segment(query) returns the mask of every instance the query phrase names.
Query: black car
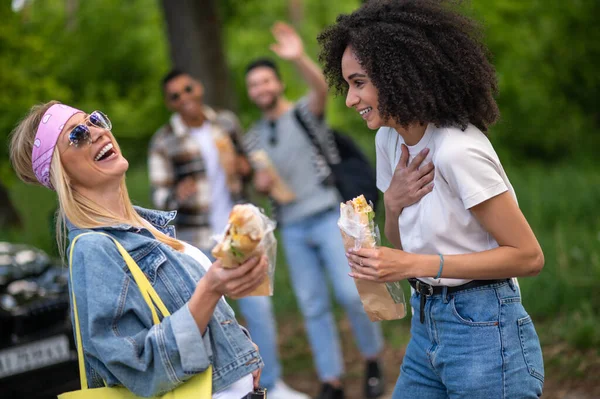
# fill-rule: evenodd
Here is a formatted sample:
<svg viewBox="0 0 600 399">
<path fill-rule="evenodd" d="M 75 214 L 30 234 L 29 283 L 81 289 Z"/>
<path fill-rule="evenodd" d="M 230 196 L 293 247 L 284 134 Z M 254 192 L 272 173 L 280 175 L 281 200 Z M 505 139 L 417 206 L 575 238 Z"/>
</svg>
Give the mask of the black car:
<svg viewBox="0 0 600 399">
<path fill-rule="evenodd" d="M 51 398 L 63 392 L 79 389 L 78 365 L 69 312 L 68 268 L 51 258 L 41 250 L 25 245 L 0 242 L 0 398 L 6 399 L 19 398 Z"/>
</svg>

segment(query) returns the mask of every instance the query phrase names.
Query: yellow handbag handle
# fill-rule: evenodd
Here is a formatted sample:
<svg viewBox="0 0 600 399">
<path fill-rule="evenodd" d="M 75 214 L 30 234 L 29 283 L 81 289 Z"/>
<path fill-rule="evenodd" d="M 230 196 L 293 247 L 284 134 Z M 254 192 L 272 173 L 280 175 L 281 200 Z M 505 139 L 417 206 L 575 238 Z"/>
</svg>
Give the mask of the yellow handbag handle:
<svg viewBox="0 0 600 399">
<path fill-rule="evenodd" d="M 170 313 L 146 277 L 137 264 L 122 245 L 113 237 L 107 234 L 98 232 L 90 232 L 78 235 L 72 242 L 69 257 L 69 263 L 72 291 L 72 297 L 76 335 L 78 359 L 79 365 L 81 389 L 83 390 L 88 389 L 87 378 L 85 371 L 84 359 L 81 334 L 75 295 L 73 288 L 72 267 L 72 262 L 73 250 L 76 242 L 80 237 L 90 234 L 100 234 L 110 238 L 113 240 L 132 274 L 152 314 L 153 322 L 155 325 L 161 323 L 155 308 L 156 306 L 164 317 L 169 316 Z M 205 372 L 213 373 L 210 366 Z"/>
</svg>

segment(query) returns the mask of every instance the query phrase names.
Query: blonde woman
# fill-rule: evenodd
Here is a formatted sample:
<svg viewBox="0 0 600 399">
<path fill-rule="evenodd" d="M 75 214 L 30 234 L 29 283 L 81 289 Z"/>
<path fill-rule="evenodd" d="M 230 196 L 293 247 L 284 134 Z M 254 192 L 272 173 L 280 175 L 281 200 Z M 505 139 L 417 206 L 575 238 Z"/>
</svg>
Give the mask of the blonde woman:
<svg viewBox="0 0 600 399">
<path fill-rule="evenodd" d="M 176 214 L 133 207 L 125 185 L 125 176 L 128 166 L 112 133 L 110 120 L 100 111 L 87 113 L 54 101 L 43 105 L 34 106 L 12 133 L 10 148 L 11 161 L 17 174 L 23 182 L 42 185 L 57 192 L 59 204 L 57 240 L 64 256 L 67 238 L 70 242 L 81 233 L 93 231 L 103 232 L 117 239 L 135 260 L 159 295 L 171 314 L 155 326 L 146 304 L 112 239 L 99 234 L 88 234 L 77 241 L 73 254 L 71 287 L 76 296 L 84 351 L 86 372 L 90 387 L 123 385 L 138 396 L 153 396 L 167 392 L 213 365 L 213 398 L 240 399 L 257 386 L 263 364 L 256 347 L 236 321 L 232 310 L 221 296 L 241 297 L 258 286 L 266 274 L 267 262 L 265 257 L 251 259 L 236 270 L 225 270 L 219 261 L 212 264 L 199 250 L 174 238 L 173 228 L 167 225 Z"/>
</svg>

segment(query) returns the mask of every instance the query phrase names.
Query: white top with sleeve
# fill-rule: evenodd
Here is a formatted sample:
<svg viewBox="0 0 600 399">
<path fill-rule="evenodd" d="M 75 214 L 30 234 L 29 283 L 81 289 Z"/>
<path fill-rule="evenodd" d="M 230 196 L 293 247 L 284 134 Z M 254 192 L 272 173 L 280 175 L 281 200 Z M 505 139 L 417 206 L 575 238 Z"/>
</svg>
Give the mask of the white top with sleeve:
<svg viewBox="0 0 600 399">
<path fill-rule="evenodd" d="M 411 253 L 453 255 L 480 252 L 499 247 L 493 236 L 484 229 L 469 209 L 508 190 L 516 201 L 516 196 L 496 153 L 486 135 L 473 125 L 469 125 L 465 131 L 453 127 L 439 128 L 432 124 L 429 124 L 422 139 L 415 146 L 407 146 L 409 150 L 409 163 L 424 148 L 431 150 L 423 164 L 432 161 L 435 167 L 434 187 L 433 191 L 411 206 L 404 208 L 399 218 L 399 228 L 403 250 Z M 400 159 L 403 139 L 394 128 L 382 127 L 376 134 L 377 186 L 384 193 L 390 185 L 393 173 Z M 422 281 L 432 285 L 456 286 L 472 281 L 467 279 L 458 279 L 419 277 Z"/>
<path fill-rule="evenodd" d="M 199 146 L 201 151 L 210 185 L 211 201 L 209 216 L 209 220 L 211 228 L 214 234 L 220 234 L 225 228 L 228 222 L 229 214 L 234 205 L 227 184 L 227 176 L 220 162 L 219 153 L 212 134 L 212 127 L 210 121 L 205 121 L 200 127 L 190 128 L 190 134 L 195 139 Z"/>
<path fill-rule="evenodd" d="M 254 389 L 253 386 L 253 375 L 248 374 L 225 389 L 217 393 L 213 393 L 212 399 L 241 399 Z M 184 253 L 190 256 L 200 263 L 205 270 L 208 270 L 212 264 L 208 257 L 197 248 L 187 243 L 183 242 L 184 248 Z"/>
</svg>

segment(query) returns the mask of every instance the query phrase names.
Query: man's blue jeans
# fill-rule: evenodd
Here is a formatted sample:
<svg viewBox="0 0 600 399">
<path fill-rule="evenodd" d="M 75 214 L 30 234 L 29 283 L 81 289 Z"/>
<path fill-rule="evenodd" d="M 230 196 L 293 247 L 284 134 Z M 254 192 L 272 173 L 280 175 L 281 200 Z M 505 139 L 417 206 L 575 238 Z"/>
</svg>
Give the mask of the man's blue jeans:
<svg viewBox="0 0 600 399">
<path fill-rule="evenodd" d="M 321 380 L 329 380 L 339 378 L 343 371 L 343 361 L 339 338 L 332 310 L 327 281 L 331 283 L 336 300 L 344 309 L 349 319 L 360 351 L 364 357 L 373 357 L 379 354 L 383 345 L 383 338 L 380 325 L 369 320 L 362 305 L 353 279 L 348 276 L 349 268 L 337 222 L 339 210 L 328 210 L 297 222 L 282 225 L 281 232 L 292 284 L 301 311 L 303 315 L 318 374 Z"/>
<path fill-rule="evenodd" d="M 407 347 L 400 373 L 392 399 L 440 399 L 537 398 L 542 394 L 544 367 L 539 340 L 530 317 L 522 306 L 519 289 L 511 279 L 506 282 L 470 289 L 450 294 L 444 293 L 428 297 L 424 306 L 425 322 L 420 324 L 420 294 L 412 294 L 411 302 L 414 312 L 412 320 L 411 339 Z"/>
<path fill-rule="evenodd" d="M 272 304 L 271 297 L 258 296 L 241 298 L 237 302 L 240 310 L 246 322 L 246 325 L 252 337 L 253 342 L 259 347 L 259 352 L 264 362 L 265 366 L 263 369 L 260 382 L 261 386 L 269 390 L 273 388 L 275 383 L 281 376 L 281 367 L 278 352 L 278 343 L 275 319 Z"/>
</svg>

